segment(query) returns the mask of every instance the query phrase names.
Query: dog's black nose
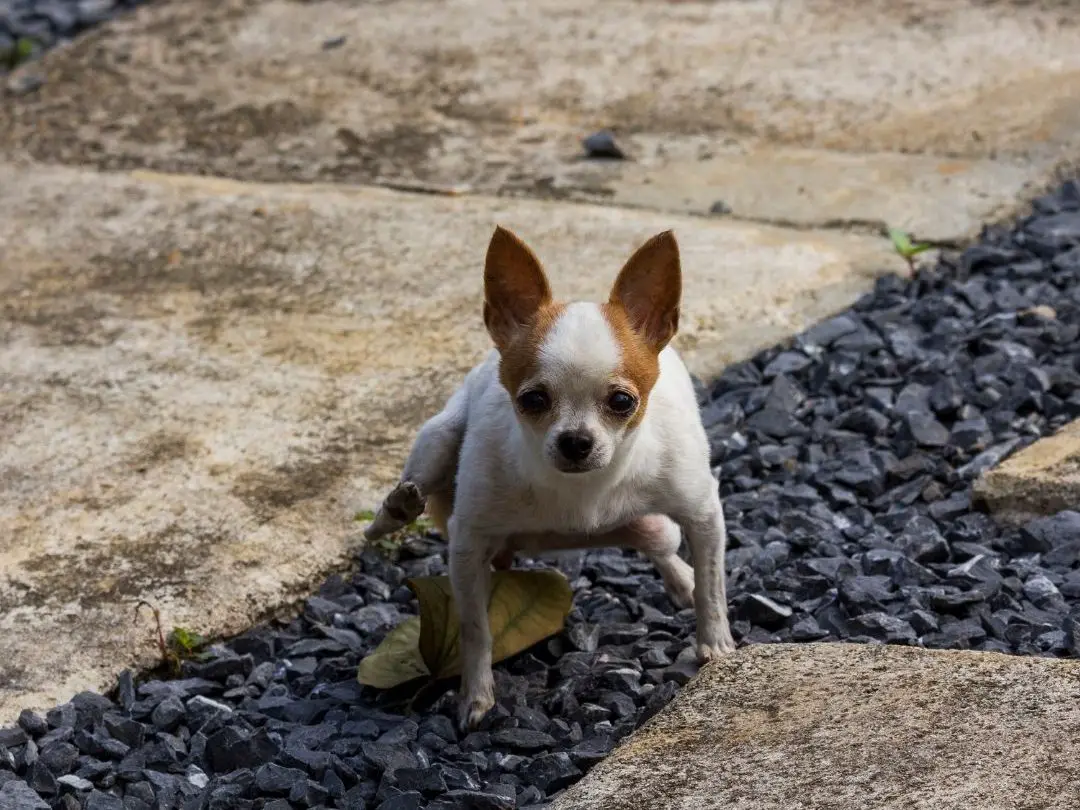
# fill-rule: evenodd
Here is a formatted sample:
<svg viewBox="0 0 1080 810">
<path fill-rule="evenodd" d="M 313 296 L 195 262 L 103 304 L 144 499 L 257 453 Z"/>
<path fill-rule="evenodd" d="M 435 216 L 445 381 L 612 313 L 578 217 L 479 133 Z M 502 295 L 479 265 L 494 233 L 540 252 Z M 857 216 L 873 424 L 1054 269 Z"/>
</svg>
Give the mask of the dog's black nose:
<svg viewBox="0 0 1080 810">
<path fill-rule="evenodd" d="M 580 462 L 586 459 L 590 454 L 594 444 L 593 437 L 588 433 L 581 431 L 568 431 L 559 435 L 557 442 L 558 450 L 563 457 L 572 462 Z"/>
</svg>

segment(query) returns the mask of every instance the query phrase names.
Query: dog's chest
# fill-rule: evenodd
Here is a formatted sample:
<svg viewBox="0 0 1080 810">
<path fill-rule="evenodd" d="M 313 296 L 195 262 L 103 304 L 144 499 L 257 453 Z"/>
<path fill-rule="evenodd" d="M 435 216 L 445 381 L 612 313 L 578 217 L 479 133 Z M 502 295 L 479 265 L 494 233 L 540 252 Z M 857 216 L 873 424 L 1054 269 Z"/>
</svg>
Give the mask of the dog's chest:
<svg viewBox="0 0 1080 810">
<path fill-rule="evenodd" d="M 626 487 L 601 488 L 583 485 L 575 488 L 555 489 L 528 488 L 521 491 L 518 498 L 520 507 L 512 517 L 515 531 L 548 531 L 564 533 L 597 532 L 618 527 L 649 511 L 649 499 L 646 494 Z"/>
</svg>

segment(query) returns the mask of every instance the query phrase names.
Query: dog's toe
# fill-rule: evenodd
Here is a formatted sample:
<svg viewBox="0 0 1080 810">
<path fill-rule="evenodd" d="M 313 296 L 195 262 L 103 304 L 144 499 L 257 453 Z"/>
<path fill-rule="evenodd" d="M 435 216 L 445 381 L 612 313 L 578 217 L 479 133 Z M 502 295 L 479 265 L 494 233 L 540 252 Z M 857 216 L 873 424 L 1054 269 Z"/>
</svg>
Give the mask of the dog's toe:
<svg viewBox="0 0 1080 810">
<path fill-rule="evenodd" d="M 698 661 L 703 664 L 731 653 L 735 651 L 735 645 L 732 640 L 729 640 L 711 644 L 699 643 L 697 647 L 697 653 Z"/>
<path fill-rule="evenodd" d="M 476 729 L 488 712 L 494 705 L 494 700 L 490 698 L 474 698 L 470 700 L 463 699 L 459 711 L 459 726 L 462 733 L 467 733 Z"/>
</svg>

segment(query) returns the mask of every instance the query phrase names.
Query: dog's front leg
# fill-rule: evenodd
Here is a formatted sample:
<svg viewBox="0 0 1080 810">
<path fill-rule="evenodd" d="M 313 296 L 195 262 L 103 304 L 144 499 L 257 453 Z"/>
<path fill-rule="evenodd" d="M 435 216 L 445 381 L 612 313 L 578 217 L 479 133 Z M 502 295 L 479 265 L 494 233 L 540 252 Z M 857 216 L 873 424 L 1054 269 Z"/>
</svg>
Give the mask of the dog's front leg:
<svg viewBox="0 0 1080 810">
<path fill-rule="evenodd" d="M 704 662 L 733 651 L 735 647 L 728 623 L 725 577 L 726 529 L 719 494 L 713 491 L 703 507 L 700 502 L 684 504 L 675 517 L 686 534 L 693 563 L 695 584 L 694 593 L 697 627 L 697 652 L 699 660 Z"/>
<path fill-rule="evenodd" d="M 498 547 L 493 541 L 452 517 L 449 524 L 449 573 L 461 630 L 460 646 L 462 666 L 459 724 L 464 731 L 475 728 L 494 704 L 494 686 L 492 668 L 492 641 L 488 618 L 488 606 L 491 588 L 491 564 Z"/>
</svg>

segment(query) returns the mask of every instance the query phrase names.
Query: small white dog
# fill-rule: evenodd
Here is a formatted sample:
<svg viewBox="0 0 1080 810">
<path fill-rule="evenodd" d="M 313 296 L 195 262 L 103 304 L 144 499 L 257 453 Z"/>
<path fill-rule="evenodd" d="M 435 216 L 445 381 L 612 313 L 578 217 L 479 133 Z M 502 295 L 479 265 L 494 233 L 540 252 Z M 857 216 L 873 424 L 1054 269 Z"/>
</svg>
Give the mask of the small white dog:
<svg viewBox="0 0 1080 810">
<path fill-rule="evenodd" d="M 488 249 L 485 268 L 484 322 L 496 348 L 465 379 L 443 410 L 421 428 L 400 481 L 366 531 L 369 540 L 402 526 L 427 508 L 448 541 L 450 575 L 461 626 L 462 678 L 461 727 L 473 728 L 494 704 L 490 630 L 487 617 L 492 565 L 508 567 L 515 552 L 539 552 L 603 546 L 624 546 L 638 549 L 655 564 L 675 605 L 696 607 L 698 660 L 707 661 L 734 648 L 727 617 L 725 575 L 726 532 L 717 483 L 710 470 L 708 444 L 688 372 L 670 342 L 677 330 L 681 290 L 680 252 L 672 232 L 658 234 L 635 252 L 620 272 L 607 303 L 556 303 L 541 265 L 529 248 L 509 231 L 497 227 Z M 677 555 L 682 531 L 686 534 L 694 565 L 693 569 Z"/>
</svg>

